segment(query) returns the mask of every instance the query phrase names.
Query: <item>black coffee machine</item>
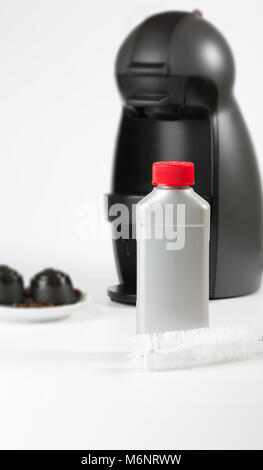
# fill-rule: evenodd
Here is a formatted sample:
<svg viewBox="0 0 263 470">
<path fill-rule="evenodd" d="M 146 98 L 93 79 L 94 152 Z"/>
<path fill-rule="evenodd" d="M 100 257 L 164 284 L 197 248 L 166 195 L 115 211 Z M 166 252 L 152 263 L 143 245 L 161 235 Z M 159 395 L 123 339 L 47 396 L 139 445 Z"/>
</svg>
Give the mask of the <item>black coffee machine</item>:
<svg viewBox="0 0 263 470">
<path fill-rule="evenodd" d="M 167 12 L 150 17 L 131 32 L 119 50 L 116 66 L 117 83 L 124 103 L 117 143 L 113 171 L 112 193 L 107 196 L 108 208 L 117 203 L 128 205 L 131 216 L 132 206 L 152 190 L 151 175 L 153 162 L 163 160 L 185 160 L 195 163 L 196 182 L 195 190 L 211 204 L 210 268 L 210 298 L 233 297 L 251 293 L 257 290 L 260 284 L 263 263 L 262 242 L 262 198 L 259 172 L 252 144 L 244 121 L 233 95 L 233 87 L 235 72 L 233 57 L 228 45 L 217 29 L 202 18 L 199 11 L 191 13 L 181 12 Z M 132 236 L 132 221 L 130 217 L 130 238 L 114 240 L 113 244 L 120 285 L 109 288 L 108 294 L 112 300 L 134 304 L 136 300 L 136 241 Z M 111 222 L 115 219 L 109 216 Z"/>
</svg>

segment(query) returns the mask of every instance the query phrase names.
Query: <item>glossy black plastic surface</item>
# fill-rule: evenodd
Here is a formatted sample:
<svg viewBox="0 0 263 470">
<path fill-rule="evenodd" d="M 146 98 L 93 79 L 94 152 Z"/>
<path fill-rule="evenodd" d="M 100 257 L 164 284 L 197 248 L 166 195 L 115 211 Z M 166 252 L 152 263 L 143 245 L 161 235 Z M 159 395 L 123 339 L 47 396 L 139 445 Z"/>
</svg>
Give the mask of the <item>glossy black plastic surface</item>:
<svg viewBox="0 0 263 470">
<path fill-rule="evenodd" d="M 248 131 L 233 94 L 235 71 L 233 56 L 227 43 L 217 29 L 202 18 L 193 14 L 178 12 L 169 12 L 150 17 L 131 32 L 121 47 L 116 62 L 116 75 L 118 85 L 124 104 L 117 142 L 113 170 L 112 194 L 108 197 L 108 203 L 138 200 L 151 191 L 151 170 L 153 161 L 168 160 L 187 160 L 195 163 L 196 177 L 195 190 L 211 204 L 210 264 L 210 298 L 230 297 L 251 293 L 259 288 L 263 264 L 262 243 L 262 195 L 259 173 L 253 148 Z M 130 291 L 130 303 L 134 302 L 136 285 L 136 241 L 131 239 L 113 241 L 115 256 L 121 287 L 108 292 L 112 299 L 127 302 L 127 296 Z"/>
<path fill-rule="evenodd" d="M 0 305 L 11 305 L 23 302 L 24 298 L 24 285 L 22 276 L 18 272 L 11 268 L 5 265 L 0 265 Z"/>
<path fill-rule="evenodd" d="M 32 279 L 30 285 L 30 295 L 35 302 L 44 303 L 48 303 L 56 305 L 72 304 L 78 301 L 78 296 L 73 287 L 70 277 L 66 274 L 60 271 L 50 268 L 48 268 L 35 275 Z"/>
</svg>

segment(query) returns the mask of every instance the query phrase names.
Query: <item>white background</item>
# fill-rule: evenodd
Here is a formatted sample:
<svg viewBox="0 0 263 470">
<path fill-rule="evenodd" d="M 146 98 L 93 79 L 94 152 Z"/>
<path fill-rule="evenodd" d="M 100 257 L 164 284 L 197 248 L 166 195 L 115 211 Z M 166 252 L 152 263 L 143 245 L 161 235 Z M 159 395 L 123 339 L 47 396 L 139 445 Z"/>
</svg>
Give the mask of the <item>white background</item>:
<svg viewBox="0 0 263 470">
<path fill-rule="evenodd" d="M 81 238 L 80 214 L 87 203 L 101 204 L 102 195 L 110 189 L 112 159 L 121 106 L 114 77 L 114 61 L 119 45 L 130 30 L 149 14 L 170 9 L 191 10 L 197 7 L 225 36 L 233 49 L 237 71 L 235 93 L 252 135 L 260 164 L 263 169 L 262 111 L 263 107 L 262 89 L 263 77 L 262 52 L 263 30 L 263 5 L 261 0 L 232 2 L 200 0 L 196 6 L 192 1 L 144 0 L 0 0 L 0 201 L 1 219 L 0 242 L 1 250 L 0 263 L 6 263 L 23 273 L 27 282 L 33 274 L 44 267 L 53 266 L 69 272 L 75 284 L 94 295 L 94 303 L 88 312 L 79 313 L 74 320 L 39 326 L 0 325 L 0 415 L 0 448 L 216 448 L 262 447 L 263 392 L 262 361 L 153 375 L 133 374 L 121 364 L 122 352 L 127 349 L 126 339 L 134 332 L 134 309 L 111 304 L 106 298 L 106 287 L 117 281 L 110 241 Z M 245 298 L 211 303 L 211 320 L 215 323 L 250 321 L 262 322 L 262 295 L 257 295 Z M 101 226 L 106 232 L 108 225 L 103 222 Z"/>
</svg>

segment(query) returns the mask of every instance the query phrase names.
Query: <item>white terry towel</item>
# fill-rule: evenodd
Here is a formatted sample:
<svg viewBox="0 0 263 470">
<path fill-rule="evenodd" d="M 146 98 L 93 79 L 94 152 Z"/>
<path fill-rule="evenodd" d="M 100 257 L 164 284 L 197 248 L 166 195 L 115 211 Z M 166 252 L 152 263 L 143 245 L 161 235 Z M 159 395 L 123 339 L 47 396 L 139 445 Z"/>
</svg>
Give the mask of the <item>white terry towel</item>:
<svg viewBox="0 0 263 470">
<path fill-rule="evenodd" d="M 216 363 L 245 360 L 253 358 L 263 353 L 263 336 L 259 336 L 255 328 L 248 326 L 228 326 L 224 327 L 214 327 L 182 331 L 137 335 L 132 339 L 133 347 L 133 353 L 129 356 L 132 360 L 132 365 L 137 368 L 142 368 L 152 371 L 194 367 Z"/>
</svg>

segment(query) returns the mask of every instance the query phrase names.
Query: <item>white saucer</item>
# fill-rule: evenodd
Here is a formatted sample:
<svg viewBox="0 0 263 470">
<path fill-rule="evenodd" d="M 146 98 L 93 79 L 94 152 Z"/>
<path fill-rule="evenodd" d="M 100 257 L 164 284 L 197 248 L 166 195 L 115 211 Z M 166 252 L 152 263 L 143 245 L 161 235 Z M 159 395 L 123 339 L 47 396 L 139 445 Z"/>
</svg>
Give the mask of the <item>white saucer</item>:
<svg viewBox="0 0 263 470">
<path fill-rule="evenodd" d="M 46 322 L 59 320 L 65 318 L 69 316 L 77 310 L 83 307 L 89 303 L 92 297 L 91 295 L 83 294 L 82 295 L 81 299 L 77 302 L 73 304 L 59 306 L 49 307 L 43 307 L 35 308 L 37 307 L 28 308 L 0 305 L 0 321 L 17 322 L 25 323 Z"/>
</svg>

